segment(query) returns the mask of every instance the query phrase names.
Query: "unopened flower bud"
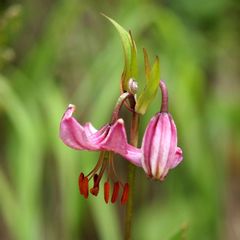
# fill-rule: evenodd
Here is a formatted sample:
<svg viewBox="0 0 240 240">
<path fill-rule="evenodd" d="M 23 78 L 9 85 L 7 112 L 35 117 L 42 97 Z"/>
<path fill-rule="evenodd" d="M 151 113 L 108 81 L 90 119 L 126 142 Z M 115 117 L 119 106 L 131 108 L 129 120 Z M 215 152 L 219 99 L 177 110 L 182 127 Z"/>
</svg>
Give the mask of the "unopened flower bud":
<svg viewBox="0 0 240 240">
<path fill-rule="evenodd" d="M 151 177 L 155 179 L 163 180 L 167 174 L 169 170 L 177 166 L 183 159 L 182 152 L 181 148 L 177 147 L 177 131 L 176 126 L 174 122 L 170 113 L 168 113 L 168 93 L 166 85 L 164 81 L 160 81 L 160 87 L 162 94 L 162 101 L 161 108 L 160 112 L 155 115 L 150 121 L 147 127 L 143 138 L 142 149 L 143 152 L 142 163 L 143 168 L 147 174 Z"/>
<path fill-rule="evenodd" d="M 161 112 L 154 116 L 151 120 L 146 129 L 143 140 L 142 149 L 144 155 L 142 159 L 142 165 L 145 171 L 150 177 L 155 179 L 164 180 L 164 178 L 167 174 L 169 170 L 177 166 L 183 159 L 182 155 L 182 151 L 177 145 L 177 130 L 174 122 L 170 114 L 165 112 Z"/>
<path fill-rule="evenodd" d="M 134 95 L 135 94 L 136 94 L 138 89 L 138 85 L 137 81 L 132 78 L 130 78 L 128 84 L 129 89 L 130 93 Z"/>
</svg>

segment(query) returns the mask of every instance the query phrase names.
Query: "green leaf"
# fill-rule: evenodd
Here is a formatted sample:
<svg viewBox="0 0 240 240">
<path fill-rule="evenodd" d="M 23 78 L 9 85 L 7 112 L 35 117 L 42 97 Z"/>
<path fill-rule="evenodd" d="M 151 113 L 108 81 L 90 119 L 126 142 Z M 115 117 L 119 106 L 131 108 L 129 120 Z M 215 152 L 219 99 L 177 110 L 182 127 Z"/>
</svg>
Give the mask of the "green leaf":
<svg viewBox="0 0 240 240">
<path fill-rule="evenodd" d="M 145 70 L 146 80 L 146 84 L 144 89 L 137 99 L 136 108 L 135 106 L 135 111 L 141 114 L 145 114 L 146 111 L 149 105 L 152 101 L 156 95 L 159 85 L 160 79 L 159 81 L 160 73 L 160 68 L 159 59 L 157 56 L 151 69 L 150 71 L 150 66 L 148 58 L 148 55 L 145 49 L 144 48 L 144 52 Z"/>
<path fill-rule="evenodd" d="M 149 81 L 150 81 L 151 68 L 150 65 L 148 56 L 147 52 L 145 48 L 143 48 L 144 56 L 144 62 L 145 68 L 146 80 Z"/>
<path fill-rule="evenodd" d="M 123 47 L 124 53 L 124 60 L 125 62 L 123 71 L 121 79 L 122 90 L 124 91 L 128 91 L 128 82 L 130 78 L 136 78 L 137 76 L 137 52 L 136 45 L 133 39 L 131 32 L 127 32 L 124 28 L 115 21 L 107 16 L 103 14 L 101 14 L 105 17 L 113 24 L 119 33 Z"/>
<path fill-rule="evenodd" d="M 134 78 L 138 77 L 137 76 L 138 69 L 137 62 L 137 50 L 135 42 L 132 35 L 131 31 L 129 31 L 129 33 L 131 40 L 131 59 L 130 72 L 130 76 L 129 78 L 133 77 Z"/>
</svg>

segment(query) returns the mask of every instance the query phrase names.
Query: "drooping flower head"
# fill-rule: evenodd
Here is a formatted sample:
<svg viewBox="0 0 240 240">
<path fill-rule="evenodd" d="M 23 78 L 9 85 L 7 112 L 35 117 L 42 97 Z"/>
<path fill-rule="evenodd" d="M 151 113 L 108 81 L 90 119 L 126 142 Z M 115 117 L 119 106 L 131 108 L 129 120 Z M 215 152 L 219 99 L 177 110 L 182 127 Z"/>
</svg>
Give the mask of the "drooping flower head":
<svg viewBox="0 0 240 240">
<path fill-rule="evenodd" d="M 162 96 L 162 103 L 160 112 L 155 115 L 150 121 L 148 125 L 144 134 L 142 145 L 143 156 L 142 157 L 142 166 L 145 171 L 149 177 L 156 179 L 163 180 L 167 174 L 169 170 L 177 166 L 183 159 L 182 152 L 181 148 L 177 147 L 177 131 L 176 126 L 170 113 L 168 113 L 168 94 L 167 89 L 165 83 L 161 80 L 160 85 Z"/>
<path fill-rule="evenodd" d="M 93 127 L 91 123 L 87 123 L 83 126 L 72 116 L 76 106 L 70 104 L 63 116 L 60 127 L 60 137 L 65 144 L 72 148 L 79 150 L 100 151 L 99 159 L 95 167 L 86 177 L 82 172 L 79 177 L 79 189 L 81 194 L 88 199 L 89 191 L 89 181 L 93 178 L 93 185 L 90 191 L 93 195 L 97 196 L 99 191 L 101 178 L 106 171 L 108 174 L 107 180 L 104 184 L 104 199 L 107 204 L 110 198 L 110 180 L 114 181 L 112 192 L 111 202 L 114 203 L 117 199 L 120 190 L 122 187 L 122 194 L 121 203 L 126 203 L 128 196 L 129 187 L 128 183 L 123 184 L 118 178 L 114 166 L 114 153 L 119 154 L 136 166 L 142 167 L 149 177 L 163 181 L 169 170 L 177 166 L 183 160 L 182 151 L 177 145 L 177 131 L 176 126 L 170 113 L 168 113 L 168 95 L 165 83 L 161 80 L 160 85 L 162 93 L 162 103 L 160 112 L 155 115 L 150 121 L 145 131 L 143 138 L 142 145 L 140 149 L 129 144 L 128 143 L 123 119 L 118 117 L 120 108 L 130 94 L 126 93 L 121 95 L 113 112 L 111 121 L 98 130 Z"/>
<path fill-rule="evenodd" d="M 93 186 L 90 190 L 91 193 L 96 196 L 99 190 L 99 184 L 105 171 L 107 170 L 108 176 L 107 181 L 104 185 L 104 193 L 105 201 L 108 202 L 109 200 L 110 183 L 109 182 L 110 178 L 114 180 L 114 182 L 111 201 L 114 203 L 117 199 L 120 187 L 123 189 L 121 202 L 125 203 L 127 200 L 129 184 L 123 184 L 118 180 L 115 172 L 113 159 L 114 153 L 119 154 L 132 163 L 137 166 L 141 166 L 141 156 L 142 154 L 141 149 L 136 148 L 128 144 L 123 118 L 118 118 L 119 111 L 122 105 L 122 104 L 129 95 L 127 92 L 120 97 L 114 110 L 111 122 L 103 126 L 100 130 L 96 130 L 91 123 L 86 123 L 83 127 L 72 115 L 75 109 L 75 106 L 70 104 L 63 116 L 60 126 L 60 137 L 64 143 L 70 147 L 78 150 L 101 151 L 99 159 L 93 170 L 85 177 L 82 172 L 79 177 L 79 189 L 81 194 L 86 198 L 88 197 L 88 183 L 90 179 L 93 179 Z"/>
</svg>

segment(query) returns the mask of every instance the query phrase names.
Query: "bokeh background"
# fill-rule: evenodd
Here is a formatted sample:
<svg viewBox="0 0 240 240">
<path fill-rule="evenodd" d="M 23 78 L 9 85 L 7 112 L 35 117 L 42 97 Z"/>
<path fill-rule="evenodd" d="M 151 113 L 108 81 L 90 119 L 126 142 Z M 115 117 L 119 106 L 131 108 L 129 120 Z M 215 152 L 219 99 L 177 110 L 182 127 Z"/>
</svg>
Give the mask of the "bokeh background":
<svg viewBox="0 0 240 240">
<path fill-rule="evenodd" d="M 123 65 L 123 53 L 118 34 L 111 24 L 98 13 L 102 12 L 113 18 L 126 28 L 131 30 L 137 45 L 140 74 L 139 79 L 144 80 L 142 47 L 147 48 L 151 59 L 158 54 L 161 64 L 161 77 L 169 85 L 170 109 L 178 127 L 179 143 L 184 153 L 184 162 L 167 176 L 166 181 L 160 182 L 148 180 L 141 169 L 137 168 L 133 232 L 133 239 L 144 240 L 172 239 L 211 240 L 233 240 L 240 239 L 240 102 L 240 83 L 239 79 L 240 67 L 240 3 L 236 0 L 206 0 L 200 1 L 178 0 L 120 0 L 96 1 L 68 0 L 0 0 L 0 7 L 0 240 L 66 240 L 85 239 L 118 240 L 123 239 L 123 225 L 124 207 L 105 203 L 102 195 L 85 200 L 78 193 L 77 179 L 80 172 L 89 172 L 96 162 L 99 154 L 90 152 L 80 152 L 69 149 L 60 141 L 58 135 L 60 119 L 68 103 L 74 103 L 77 108 L 76 116 L 82 122 L 91 121 L 97 128 L 106 123 L 110 118 L 113 107 L 119 94 L 119 82 Z M 161 97 L 159 93 L 147 113 L 141 120 L 141 136 L 149 119 L 160 107 Z M 121 179 L 126 180 L 127 162 L 120 158 L 116 158 L 116 163 Z M 121 115 L 128 118 L 129 114 L 124 110 Z"/>
</svg>

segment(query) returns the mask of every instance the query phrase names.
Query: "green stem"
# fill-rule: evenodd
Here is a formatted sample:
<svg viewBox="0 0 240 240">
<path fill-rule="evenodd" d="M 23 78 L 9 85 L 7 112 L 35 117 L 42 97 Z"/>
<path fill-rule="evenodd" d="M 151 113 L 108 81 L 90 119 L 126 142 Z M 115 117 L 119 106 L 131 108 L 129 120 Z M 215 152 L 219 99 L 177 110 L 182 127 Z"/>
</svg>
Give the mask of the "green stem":
<svg viewBox="0 0 240 240">
<path fill-rule="evenodd" d="M 130 187 L 129 192 L 129 196 L 126 208 L 125 221 L 125 240 L 130 240 L 131 238 L 132 217 L 133 213 L 133 199 L 135 179 L 135 173 L 136 167 L 130 163 L 129 162 L 128 169 L 128 182 Z M 130 144 L 136 147 L 137 147 L 138 143 L 138 139 L 139 121 L 139 114 L 138 114 L 135 112 L 133 112 L 131 124 L 130 135 Z"/>
</svg>

